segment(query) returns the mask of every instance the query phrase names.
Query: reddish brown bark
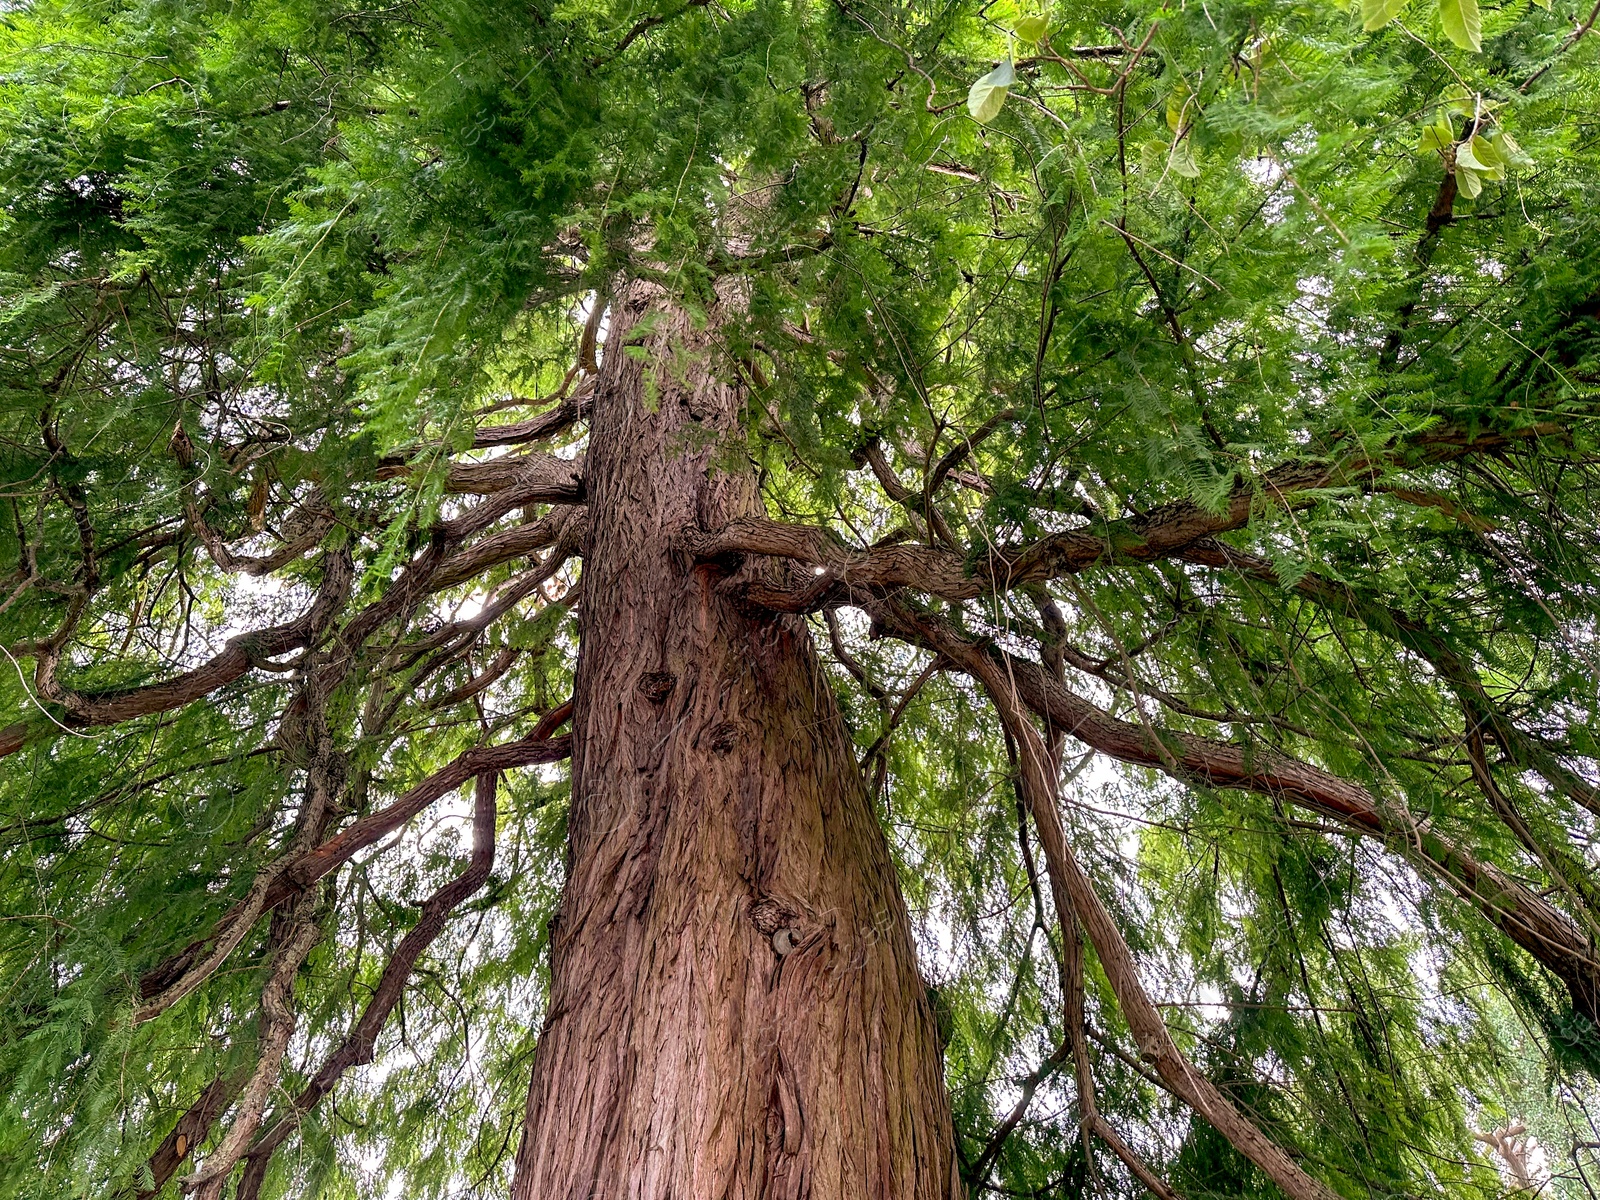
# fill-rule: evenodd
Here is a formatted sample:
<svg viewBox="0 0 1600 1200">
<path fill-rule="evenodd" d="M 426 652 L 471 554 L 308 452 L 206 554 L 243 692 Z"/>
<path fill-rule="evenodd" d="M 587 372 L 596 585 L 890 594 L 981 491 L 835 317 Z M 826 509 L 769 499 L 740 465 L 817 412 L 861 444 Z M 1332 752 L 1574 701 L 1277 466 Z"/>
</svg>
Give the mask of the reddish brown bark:
<svg viewBox="0 0 1600 1200">
<path fill-rule="evenodd" d="M 518 1200 L 566 1198 L 951 1197 L 960 1194 L 937 1038 L 888 851 L 805 627 L 795 617 L 741 612 L 712 565 L 697 565 L 682 548 L 685 533 L 761 511 L 739 444 L 739 397 L 719 381 L 714 337 L 642 284 L 621 294 L 596 395 L 586 474 L 591 513 L 584 572 L 583 629 L 575 698 L 568 882 L 552 939 L 552 992 L 533 1072 L 513 1195 Z"/>
<path fill-rule="evenodd" d="M 185 1112 L 148 1160 L 152 1186 L 135 1191 L 136 1200 L 149 1200 L 158 1195 L 193 1151 L 209 1132 L 212 1125 L 227 1108 L 243 1086 L 248 1076 L 248 1068 L 216 1077 Z"/>
</svg>

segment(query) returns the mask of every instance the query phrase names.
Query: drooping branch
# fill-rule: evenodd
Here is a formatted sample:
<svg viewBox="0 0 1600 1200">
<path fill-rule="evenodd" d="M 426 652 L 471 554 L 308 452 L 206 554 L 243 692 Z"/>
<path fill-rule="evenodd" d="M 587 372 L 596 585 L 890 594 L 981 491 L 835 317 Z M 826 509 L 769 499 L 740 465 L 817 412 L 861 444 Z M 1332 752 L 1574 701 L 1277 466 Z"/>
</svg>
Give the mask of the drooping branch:
<svg viewBox="0 0 1600 1200">
<path fill-rule="evenodd" d="M 1055 1074 L 1061 1065 L 1071 1057 L 1072 1042 L 1070 1034 L 1035 1070 L 1021 1080 L 1017 1087 L 1019 1095 L 1012 1108 L 992 1133 L 968 1173 L 980 1189 L 986 1183 L 991 1169 L 1005 1143 L 1019 1125 L 1029 1109 L 1038 1086 Z"/>
<path fill-rule="evenodd" d="M 357 821 L 303 857 L 285 873 L 284 887 L 307 887 L 350 859 L 353 855 L 396 830 L 425 808 L 476 776 L 528 766 L 562 761 L 571 755 L 571 737 L 550 735 L 572 715 L 571 700 L 546 715 L 529 735 L 513 742 L 468 750 L 378 812 Z"/>
<path fill-rule="evenodd" d="M 41 696 L 65 708 L 67 729 L 112 725 L 180 708 L 240 679 L 253 668 L 273 666 L 272 658 L 321 642 L 348 598 L 353 578 L 353 564 L 346 548 L 325 554 L 322 581 L 311 607 L 297 620 L 229 638 L 222 652 L 197 667 L 159 683 L 108 693 L 81 692 L 62 686 L 56 676 L 65 637 L 21 644 L 11 650 L 14 657 L 33 656 L 36 660 L 35 680 Z M 352 665 L 361 646 L 380 626 L 413 609 L 427 594 L 460 584 L 491 567 L 555 544 L 561 552 L 546 559 L 540 580 L 547 578 L 577 551 L 581 537 L 581 509 L 556 507 L 545 519 L 492 534 L 459 550 L 459 543 L 525 502 L 520 492 L 510 488 L 435 529 L 433 539 L 379 598 L 358 612 L 335 636 L 344 650 L 324 672 L 323 686 L 334 687 Z M 31 723 L 17 722 L 0 729 L 0 758 L 23 749 L 36 731 Z"/>
<path fill-rule="evenodd" d="M 884 631 L 940 653 L 976 678 L 998 671 L 1026 707 L 1050 724 L 1101 752 L 1128 763 L 1154 768 L 1190 784 L 1250 791 L 1272 796 L 1332 818 L 1346 828 L 1380 842 L 1444 884 L 1565 983 L 1576 1009 L 1592 1021 L 1600 1020 L 1600 964 L 1586 937 L 1559 908 L 1494 865 L 1484 862 L 1400 806 L 1382 802 L 1361 785 L 1267 747 L 1248 747 L 1116 718 L 1066 688 L 1041 666 L 991 645 L 981 645 L 939 618 L 895 602 L 873 602 L 867 608 Z"/>
<path fill-rule="evenodd" d="M 202 950 L 214 939 L 233 939 L 242 920 L 252 921 L 263 911 L 270 910 L 293 895 L 307 889 L 361 851 L 399 828 L 433 803 L 478 775 L 563 760 L 571 754 L 571 738 L 550 736 L 571 716 L 572 705 L 569 701 L 545 716 L 528 736 L 510 743 L 470 749 L 413 787 L 387 807 L 352 824 L 338 834 L 289 862 L 268 880 L 253 914 L 245 901 L 223 914 L 206 938 L 199 939 L 140 978 L 140 993 L 148 999 L 171 986 L 170 981 L 183 975 Z"/>
<path fill-rule="evenodd" d="M 131 1016 L 134 1025 L 150 1021 L 190 994 L 211 976 L 241 943 L 259 915 L 275 906 L 269 902 L 275 888 L 285 897 L 298 893 L 282 890 L 283 871 L 300 859 L 324 832 L 338 792 L 344 783 L 344 759 L 330 748 L 321 696 L 313 691 L 304 694 L 306 701 L 305 726 L 311 757 L 308 767 L 305 797 L 296 816 L 292 838 L 287 848 L 256 875 L 246 896 L 234 908 L 235 919 L 230 923 L 219 923 L 210 952 L 200 956 L 206 942 L 195 943 L 171 969 L 141 981 L 140 1003 Z"/>
<path fill-rule="evenodd" d="M 934 676 L 945 669 L 946 665 L 937 655 L 922 670 L 898 698 L 893 708 L 886 711 L 880 733 L 862 754 L 858 766 L 864 773 L 869 765 L 876 760 L 877 766 L 872 785 L 873 795 L 881 794 L 887 767 L 885 751 L 889 741 L 911 704 Z"/>
<path fill-rule="evenodd" d="M 1184 1200 L 1168 1183 L 1153 1172 L 1117 1132 L 1097 1109 L 1088 1119 L 1089 1130 L 1108 1146 L 1138 1180 L 1159 1200 Z"/>
<path fill-rule="evenodd" d="M 195 1192 L 198 1200 L 217 1200 L 231 1171 L 256 1132 L 281 1070 L 282 1061 L 297 1023 L 292 990 L 296 974 L 321 935 L 314 896 L 305 895 L 284 919 L 283 936 L 275 952 L 266 986 L 262 992 L 256 1066 L 239 1097 L 232 1126 L 197 1171 L 182 1181 L 185 1189 Z"/>
<path fill-rule="evenodd" d="M 504 676 L 517 659 L 520 652 L 515 646 L 505 646 L 499 650 L 487 665 L 464 682 L 430 703 L 430 707 L 442 708 L 458 704 L 478 696 Z"/>
<path fill-rule="evenodd" d="M 1538 862 L 1555 885 L 1566 893 L 1573 907 L 1593 934 L 1600 905 L 1589 871 L 1567 847 L 1549 845 L 1538 835 L 1496 778 L 1488 760 L 1481 726 L 1474 723 L 1469 713 L 1465 742 L 1474 781 L 1496 814 L 1534 861 Z"/>
<path fill-rule="evenodd" d="M 1468 725 L 1481 728 L 1485 737 L 1495 741 L 1518 768 L 1535 772 L 1572 801 L 1600 815 L 1600 790 L 1563 763 L 1555 751 L 1535 734 L 1522 729 L 1496 704 L 1472 663 L 1429 626 L 1347 585 L 1310 571 L 1295 582 L 1292 590 L 1334 615 L 1358 621 L 1376 633 L 1388 637 L 1427 661 L 1457 698 L 1467 716 Z M 1271 561 L 1208 538 L 1185 550 L 1183 560 L 1211 567 L 1222 567 L 1278 590 L 1284 586 Z"/>
<path fill-rule="evenodd" d="M 409 981 L 415 963 L 442 931 L 450 915 L 488 880 L 494 862 L 497 772 L 488 772 L 477 776 L 471 857 L 466 870 L 436 890 L 423 905 L 417 924 L 407 933 L 387 963 L 364 1011 L 342 1043 L 332 1052 L 306 1087 L 293 1099 L 293 1112 L 283 1114 L 251 1145 L 234 1200 L 255 1200 L 274 1151 L 294 1132 L 300 1117 L 319 1104 L 349 1068 L 372 1062 L 378 1036 Z"/>
<path fill-rule="evenodd" d="M 955 446 L 940 458 L 929 473 L 923 492 L 922 500 L 924 505 L 929 505 L 946 477 L 972 454 L 981 444 L 1006 423 L 1016 420 L 1019 411 L 1008 407 L 993 415 L 971 434 L 960 438 Z"/>
<path fill-rule="evenodd" d="M 388 728 L 390 720 L 410 693 L 414 693 L 431 673 L 453 660 L 476 640 L 479 634 L 553 577 L 577 550 L 582 538 L 584 523 L 580 514 L 574 509 L 574 517 L 565 526 L 551 550 L 534 569 L 513 577 L 473 616 L 446 624 L 416 642 L 397 648 L 388 666 L 392 671 L 404 671 L 422 663 L 410 678 L 407 689 L 397 690 L 373 722 L 375 728 Z M 575 585 L 551 604 L 571 605 L 579 586 Z M 448 702 L 440 699 L 435 705 Z"/>
<path fill-rule="evenodd" d="M 246 898 L 222 917 L 211 932 L 140 978 L 141 1001 L 135 1020 L 148 1020 L 198 986 L 236 947 L 261 914 L 272 910 L 328 873 L 482 769 L 502 770 L 539 762 L 555 762 L 570 755 L 569 740 L 548 737 L 566 716 L 563 711 L 553 723 L 548 717 L 527 739 L 468 752 L 402 797 L 394 806 L 351 827 L 322 847 L 297 846 L 259 874 Z M 315 671 L 316 687 L 326 695 L 352 670 L 361 646 L 382 625 L 411 611 L 427 594 L 534 547 L 559 540 L 565 549 L 547 557 L 542 578 L 557 569 L 576 545 L 577 510 L 564 509 L 544 521 L 492 535 L 453 556 L 450 551 L 467 530 L 481 527 L 479 516 L 471 512 L 438 526 L 431 541 L 379 598 L 356 614 L 338 634 L 338 652 Z M 283 737 L 294 740 L 293 730 L 304 720 L 296 701 L 285 716 Z M 343 588 L 349 587 L 349 559 L 343 556 Z"/>
<path fill-rule="evenodd" d="M 338 634 L 342 652 L 324 671 L 324 683 L 331 688 L 353 668 L 359 651 L 370 637 L 390 621 L 406 619 L 428 595 L 469 580 L 488 568 L 554 544 L 558 546 L 540 567 L 547 578 L 576 550 L 582 529 L 581 510 L 557 507 L 541 520 L 493 533 L 461 549 L 460 544 L 467 536 L 486 528 L 519 504 L 504 499 L 514 493 L 499 493 L 468 512 L 437 525 L 425 549 L 411 560 L 379 598 L 355 615 Z"/>
<path fill-rule="evenodd" d="M 112 725 L 184 707 L 278 656 L 313 644 L 324 634 L 348 599 L 355 569 L 347 549 L 337 549 L 323 556 L 323 578 L 311 608 L 293 621 L 232 637 L 215 657 L 169 680 L 113 693 L 81 693 L 62 686 L 56 675 L 61 657 L 61 638 L 15 646 L 11 654 L 35 657 L 35 684 L 43 697 L 66 708 L 68 726 Z M 352 653 L 381 625 L 414 605 L 427 592 L 453 586 L 492 566 L 557 542 L 570 526 L 572 509 L 557 509 L 541 521 L 493 534 L 460 551 L 455 546 L 516 507 L 543 501 L 545 490 L 568 496 L 581 489 L 581 480 L 562 459 L 539 456 L 569 473 L 559 487 L 542 476 L 536 483 L 514 483 L 494 489 L 489 500 L 438 527 L 426 550 L 412 560 L 384 595 L 355 615 L 339 633 L 339 641 Z M 19 724 L 0 729 L 0 758 L 26 746 L 29 726 Z"/>
<path fill-rule="evenodd" d="M 978 1191 L 987 1184 L 988 1176 L 1004 1144 L 1027 1112 L 1037 1086 L 1069 1059 L 1073 1062 L 1080 1117 L 1080 1135 L 1086 1156 L 1090 1154 L 1091 1121 L 1097 1111 L 1094 1084 L 1085 1040 L 1086 1008 L 1082 931 L 1075 907 L 1057 910 L 1057 922 L 1061 936 L 1059 951 L 1055 955 L 1063 1007 L 1063 1038 L 1037 1070 L 1019 1084 L 1020 1096 L 1010 1112 L 994 1130 L 968 1173 Z M 1015 740 L 1007 733 L 1005 741 L 1016 799 L 1018 843 L 1035 911 L 1033 927 L 1049 935 L 1039 874 L 1027 830 L 1029 806 L 1022 788 Z M 1059 776 L 1059 761 L 1052 746 L 1047 746 L 1053 774 Z"/>
<path fill-rule="evenodd" d="M 376 478 L 381 479 L 423 476 L 445 470 L 444 491 L 454 494 L 478 494 L 513 493 L 517 504 L 572 504 L 584 501 L 583 458 L 563 459 L 545 452 L 528 451 L 478 462 L 454 462 L 442 458 L 442 447 L 434 446 L 435 458 L 428 459 L 425 446 L 381 460 Z M 543 401 L 560 400 L 555 406 L 525 421 L 474 427 L 472 445 L 474 450 L 547 441 L 589 416 L 593 402 L 594 321 L 586 325 L 579 362 L 572 367 L 558 391 Z M 590 375 L 573 394 L 567 391 L 582 369 Z M 538 401 L 514 400 L 495 405 L 488 410 L 530 404 Z"/>
<path fill-rule="evenodd" d="M 62 686 L 56 678 L 60 649 L 42 646 L 26 648 L 37 655 L 35 678 L 41 695 L 67 709 L 67 724 L 78 727 L 106 726 L 179 708 L 238 679 L 254 667 L 284 653 L 311 645 L 325 630 L 348 596 L 354 570 L 348 552 L 334 551 L 324 556 L 322 581 L 311 607 L 297 620 L 230 638 L 223 651 L 202 665 L 163 682 L 112 693 L 81 693 Z M 10 739 L 0 739 L 1 751 Z"/>
<path fill-rule="evenodd" d="M 459 584 L 490 567 L 565 539 L 571 554 L 574 508 L 556 508 L 543 520 L 501 531 L 462 548 L 461 544 L 514 509 L 558 497 L 572 499 L 581 496 L 581 466 L 546 455 L 528 455 L 521 471 L 508 468 L 496 486 L 484 488 L 490 498 L 462 514 L 436 526 L 427 545 L 378 599 L 353 616 L 337 636 L 343 648 L 324 683 L 333 687 L 353 663 L 356 651 L 381 625 L 410 610 L 428 593 Z M 221 652 L 201 665 L 162 682 L 108 693 L 79 692 L 62 685 L 56 677 L 64 646 L 87 597 L 79 596 L 61 630 L 49 638 L 12 647 L 12 656 L 35 658 L 35 684 L 42 697 L 65 708 L 67 728 L 107 726 L 180 708 L 231 683 L 282 654 L 314 645 L 324 637 L 348 598 L 355 571 L 348 549 L 338 548 L 324 554 L 322 582 L 309 611 L 293 621 L 231 637 Z M 260 573 L 257 568 L 272 569 L 309 548 L 304 542 L 315 532 L 319 538 L 329 529 L 323 509 L 302 513 L 309 526 L 272 557 L 247 560 L 234 557 L 224 542 L 206 527 L 190 497 L 190 519 L 220 567 Z M 0 758 L 24 748 L 33 732 L 32 725 L 19 721 L 0 730 Z"/>
<path fill-rule="evenodd" d="M 1099 1139 L 1158 1200 L 1181 1200 L 1180 1196 L 1126 1143 L 1101 1113 L 1089 1050 L 1082 926 L 1076 908 L 1057 909 L 1062 942 L 1058 962 L 1065 1028 L 1063 1040 L 1041 1066 L 1020 1085 L 1021 1096 L 986 1144 L 972 1172 L 980 1186 L 986 1182 L 988 1172 L 1003 1145 L 1024 1116 L 1038 1084 L 1070 1057 L 1073 1064 L 1082 1139 L 1086 1156 L 1091 1152 L 1090 1139 Z M 1025 827 L 1029 806 L 1024 791 L 1016 740 L 1008 734 L 1006 740 L 1017 794 L 1019 842 L 1036 910 L 1036 923 L 1043 926 L 1043 905 L 1036 866 Z M 1060 773 L 1059 736 L 1042 741 L 1057 789 L 1077 775 L 1088 761 L 1088 754 L 1063 779 Z"/>
<path fill-rule="evenodd" d="M 1236 1149 L 1263 1170 L 1293 1200 L 1338 1200 L 1336 1193 L 1304 1172 L 1289 1155 L 1235 1108 L 1207 1077 L 1195 1070 L 1180 1051 L 1138 977 L 1136 964 L 1125 939 L 1068 845 L 1057 808 L 1054 765 L 1016 685 L 999 661 L 970 645 L 953 660 L 972 674 L 990 697 L 1005 729 L 1017 744 L 1021 787 L 1044 850 L 1047 876 L 1057 910 L 1065 922 L 1075 913 L 1098 957 L 1114 995 L 1143 1057 L 1172 1089 Z"/>
</svg>

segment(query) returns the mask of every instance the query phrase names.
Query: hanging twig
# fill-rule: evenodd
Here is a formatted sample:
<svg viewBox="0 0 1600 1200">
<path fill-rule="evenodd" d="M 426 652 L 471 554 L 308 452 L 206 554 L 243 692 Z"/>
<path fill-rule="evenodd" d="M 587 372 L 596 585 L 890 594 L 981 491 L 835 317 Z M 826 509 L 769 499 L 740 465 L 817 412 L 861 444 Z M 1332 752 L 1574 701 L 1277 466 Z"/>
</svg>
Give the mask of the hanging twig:
<svg viewBox="0 0 1600 1200">
<path fill-rule="evenodd" d="M 1183 1056 L 1139 979 L 1134 959 L 1122 934 L 1066 842 L 1056 802 L 1056 784 L 1048 753 L 1015 687 L 994 660 L 974 647 L 957 662 L 985 687 L 1004 726 L 1018 744 L 1021 786 L 1045 852 L 1046 872 L 1059 916 L 1075 913 L 1094 948 L 1143 1059 L 1150 1062 L 1164 1081 L 1241 1153 L 1257 1165 L 1293 1200 L 1338 1200 L 1337 1193 L 1305 1173 L 1284 1151 L 1238 1111 L 1222 1093 Z"/>
<path fill-rule="evenodd" d="M 262 992 L 257 1064 L 238 1101 L 236 1115 L 226 1135 L 196 1172 L 182 1181 L 184 1188 L 196 1192 L 196 1200 L 212 1200 L 220 1196 L 226 1180 L 258 1129 L 263 1114 L 280 1075 L 283 1058 L 296 1025 L 293 992 L 294 978 L 321 934 L 315 893 L 307 893 L 284 920 L 282 941 L 273 958 L 268 981 Z"/>
<path fill-rule="evenodd" d="M 417 961 L 444 928 L 451 913 L 484 885 L 492 870 L 495 853 L 496 796 L 498 772 L 478 775 L 475 794 L 472 853 L 467 869 L 438 889 L 423 905 L 417 924 L 406 934 L 385 967 L 370 1000 L 351 1031 L 293 1102 L 293 1111 L 281 1115 L 250 1148 L 235 1200 L 255 1200 L 273 1153 L 298 1127 L 299 1119 L 324 1099 L 347 1069 L 372 1062 L 378 1036 L 405 989 Z"/>
</svg>

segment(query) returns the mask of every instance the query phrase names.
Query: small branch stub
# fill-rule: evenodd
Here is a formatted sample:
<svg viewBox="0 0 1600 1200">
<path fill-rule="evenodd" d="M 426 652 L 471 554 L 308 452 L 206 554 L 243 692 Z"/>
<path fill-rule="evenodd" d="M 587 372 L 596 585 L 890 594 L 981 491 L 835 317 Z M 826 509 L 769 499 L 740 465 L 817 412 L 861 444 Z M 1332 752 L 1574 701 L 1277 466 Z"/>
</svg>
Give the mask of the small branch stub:
<svg viewBox="0 0 1600 1200">
<path fill-rule="evenodd" d="M 663 671 L 648 672 L 639 679 L 638 688 L 641 694 L 652 704 L 661 704 L 665 702 L 675 687 L 676 679 L 672 673 Z"/>
</svg>

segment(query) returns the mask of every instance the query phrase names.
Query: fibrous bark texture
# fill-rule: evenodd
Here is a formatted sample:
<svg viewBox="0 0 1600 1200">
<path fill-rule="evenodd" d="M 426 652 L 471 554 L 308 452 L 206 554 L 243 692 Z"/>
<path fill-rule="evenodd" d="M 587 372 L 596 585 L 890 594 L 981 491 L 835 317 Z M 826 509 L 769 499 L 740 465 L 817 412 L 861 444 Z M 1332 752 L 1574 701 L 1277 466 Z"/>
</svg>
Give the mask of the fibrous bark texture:
<svg viewBox="0 0 1600 1200">
<path fill-rule="evenodd" d="M 739 394 L 719 379 L 715 310 L 699 322 L 645 284 L 620 291 L 595 397 L 586 475 L 591 514 L 584 568 L 581 646 L 575 695 L 568 881 L 552 937 L 552 995 L 535 1062 L 513 1192 L 516 1200 L 862 1197 L 947 1199 L 960 1193 L 937 1037 L 891 860 L 806 627 L 798 617 L 741 611 L 717 564 L 697 564 L 686 548 L 694 534 L 761 511 L 742 447 Z"/>
</svg>

